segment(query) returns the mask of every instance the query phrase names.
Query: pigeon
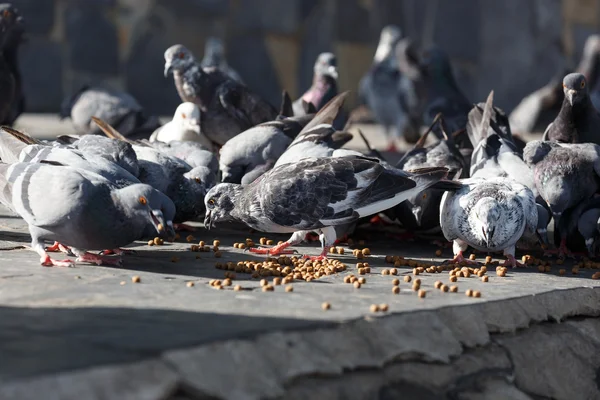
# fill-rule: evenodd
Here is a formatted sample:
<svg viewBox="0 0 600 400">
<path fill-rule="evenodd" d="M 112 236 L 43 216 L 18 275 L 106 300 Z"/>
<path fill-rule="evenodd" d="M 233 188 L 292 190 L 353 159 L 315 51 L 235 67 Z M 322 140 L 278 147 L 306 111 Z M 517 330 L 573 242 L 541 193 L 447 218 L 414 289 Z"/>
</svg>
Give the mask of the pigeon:
<svg viewBox="0 0 600 400">
<path fill-rule="evenodd" d="M 175 85 L 182 102 L 193 102 L 199 106 L 201 113 L 201 131 L 212 141 L 221 146 L 228 140 L 241 132 L 261 123 L 275 120 L 277 116 L 277 110 L 243 85 L 229 78 L 226 74 L 215 68 L 202 68 L 196 61 L 192 53 L 182 45 L 173 45 L 165 51 L 165 77 L 173 72 Z"/>
<path fill-rule="evenodd" d="M 273 167 L 275 163 L 286 150 L 293 140 L 313 116 L 292 117 L 264 123 L 240 133 L 225 143 L 221 149 L 219 162 L 222 175 L 221 181 L 227 183 L 239 183 L 243 181 L 254 180 L 259 171 L 265 172 L 268 166 Z M 244 178 L 249 174 L 248 178 Z"/>
<path fill-rule="evenodd" d="M 148 184 L 168 196 L 174 203 L 176 207 L 175 223 L 180 224 L 194 219 L 204 214 L 204 204 L 197 200 L 203 198 L 208 189 L 207 183 L 202 179 L 206 179 L 210 172 L 208 168 L 204 166 L 192 167 L 182 160 L 165 154 L 149 145 L 134 143 L 131 146 L 137 158 L 139 169 L 138 179 L 143 183 Z M 101 128 L 104 133 L 111 138 L 124 141 L 128 140 L 107 123 L 95 117 L 93 119 Z"/>
<path fill-rule="evenodd" d="M 553 122 L 549 124 L 543 136 L 544 140 L 556 141 L 566 143 L 593 143 L 600 144 L 600 116 L 590 100 L 587 83 L 584 75 L 579 73 L 572 73 L 565 76 L 563 80 L 563 85 L 565 98 L 559 113 Z"/>
<path fill-rule="evenodd" d="M 293 233 L 289 240 L 269 249 L 250 249 L 256 253 L 276 255 L 288 253 L 285 248 L 300 243 L 310 231 L 319 231 L 323 251 L 316 259 L 325 258 L 330 245 L 336 240 L 335 226 L 353 222 L 362 217 L 377 213 L 394 206 L 411 195 L 434 185 L 447 175 L 446 168 L 433 168 L 407 173 L 401 170 L 384 168 L 378 161 L 362 157 L 351 156 L 347 157 L 312 158 L 275 167 L 249 185 L 222 183 L 212 188 L 205 197 L 207 211 L 204 223 L 208 230 L 218 222 L 230 220 L 243 222 L 252 228 L 263 232 Z"/>
<path fill-rule="evenodd" d="M 156 142 L 152 143 L 152 147 L 169 156 L 177 158 L 185 162 L 192 168 L 201 167 L 205 167 L 210 170 L 214 178 L 216 178 L 219 166 L 217 157 L 214 152 L 207 150 L 197 142 L 181 141 L 172 141 L 168 143 Z"/>
<path fill-rule="evenodd" d="M 534 195 L 529 188 L 510 179 L 499 177 L 486 179 L 478 178 L 470 178 L 462 180 L 463 188 L 453 192 L 447 192 L 443 195 L 440 210 L 440 226 L 446 239 L 453 242 L 453 250 L 455 257 L 451 262 L 472 264 L 476 262 L 464 258 L 463 253 L 470 246 L 481 251 L 494 252 L 503 251 L 507 259 L 503 265 L 514 267 L 522 265 L 515 260 L 515 246 L 521 237 L 535 237 L 538 221 L 537 208 Z"/>
<path fill-rule="evenodd" d="M 422 62 L 426 72 L 426 83 L 427 91 L 426 104 L 424 108 L 423 120 L 425 124 L 429 125 L 438 113 L 441 113 L 447 128 L 450 133 L 456 132 L 465 128 L 468 120 L 468 114 L 471 110 L 472 104 L 463 93 L 456 82 L 448 56 L 444 51 L 437 47 L 432 47 L 425 52 Z M 439 130 L 434 131 L 438 137 L 442 136 Z"/>
<path fill-rule="evenodd" d="M 102 157 L 111 162 L 116 164 L 127 171 L 134 176 L 139 177 L 140 169 L 136 153 L 132 146 L 129 142 L 96 135 L 85 135 L 81 137 L 72 137 L 64 135 L 57 138 L 58 143 L 64 145 L 68 145 L 80 151 L 86 155 L 96 155 Z"/>
<path fill-rule="evenodd" d="M 288 163 L 293 163 L 304 158 L 312 157 L 314 158 L 327 157 L 331 157 L 336 149 L 340 148 L 353 138 L 351 133 L 337 131 L 332 125 L 337 117 L 349 92 L 343 92 L 335 97 L 316 114 L 304 127 L 276 162 L 275 166 L 279 166 Z"/>
<path fill-rule="evenodd" d="M 32 239 L 31 248 L 41 256 L 41 264 L 45 266 L 70 266 L 74 263 L 69 260 L 58 261 L 50 258 L 43 246 L 43 241 L 48 240 L 66 244 L 77 257 L 78 262 L 121 265 L 121 259 L 88 253 L 88 250 L 117 249 L 143 237 L 148 225 L 152 225 L 157 233 L 162 233 L 173 224 L 164 217 L 167 211 L 174 211 L 175 206 L 168 197 L 148 185 L 136 184 L 116 189 L 110 182 L 98 175 L 78 168 L 42 163 L 17 163 L 13 164 L 0 164 L 0 202 L 22 217 L 28 224 Z"/>
<path fill-rule="evenodd" d="M 395 53 L 400 73 L 398 85 L 398 91 L 399 101 L 403 112 L 399 115 L 398 130 L 405 138 L 410 143 L 416 143 L 420 136 L 420 130 L 423 123 L 423 113 L 427 98 L 426 73 L 423 67 L 414 42 L 409 38 L 403 38 L 396 43 Z"/>
<path fill-rule="evenodd" d="M 91 118 L 96 117 L 106 121 L 126 136 L 141 135 L 152 132 L 160 126 L 158 118 L 146 116 L 141 105 L 129 93 L 98 87 L 84 85 L 74 94 L 64 99 L 61 105 L 60 115 L 61 119 L 70 118 L 77 134 L 82 135 L 92 134 L 101 136 L 102 132 Z"/>
<path fill-rule="evenodd" d="M 205 149 L 213 149 L 213 143 L 200 131 L 200 110 L 194 103 L 188 102 L 184 102 L 178 106 L 171 121 L 155 130 L 148 140 L 151 142 L 159 141 L 164 143 L 168 143 L 172 141 L 191 141 L 200 143 Z"/>
<path fill-rule="evenodd" d="M 18 51 L 21 45 L 25 40 L 25 21 L 16 8 L 10 3 L 0 4 L 0 16 L 1 42 L 0 46 L 2 55 L 2 69 L 10 72 L 14 81 L 14 88 L 13 95 L 9 112 L 4 113 L 4 118 L 0 119 L 0 124 L 5 125 L 12 126 L 16 120 L 25 109 L 25 96 L 23 89 L 21 74 L 18 64 Z M 10 91 L 7 86 L 3 86 L 4 90 L 5 96 L 9 96 Z M 8 84 L 9 78 L 5 76 L 5 85 Z"/>
<path fill-rule="evenodd" d="M 512 111 L 509 116 L 510 125 L 514 133 L 543 132 L 551 122 L 555 119 L 559 112 L 564 98 L 562 83 L 564 76 L 571 72 L 565 69 L 553 76 L 549 83 L 525 97 L 521 101 Z"/>
<path fill-rule="evenodd" d="M 598 183 L 600 175 L 600 146 L 591 143 L 583 144 L 565 144 L 554 142 L 537 140 L 529 142 L 526 146 L 523 155 L 524 160 L 533 171 L 535 184 L 539 194 L 547 204 L 554 219 L 555 232 L 560 238 L 560 245 L 556 251 L 560 257 L 570 254 L 567 244 L 569 217 L 563 214 L 568 213 L 581 203 L 593 197 L 600 187 Z"/>
<path fill-rule="evenodd" d="M 583 238 L 590 257 L 595 257 L 596 253 L 596 249 L 599 243 L 600 235 L 600 197 L 595 197 L 583 203 L 582 203 L 580 212 L 578 214 L 579 216 L 577 220 L 577 229 Z"/>
<path fill-rule="evenodd" d="M 395 142 L 402 132 L 398 131 L 399 120 L 403 118 L 403 112 L 398 91 L 400 73 L 399 72 L 394 49 L 402 34 L 398 27 L 391 25 L 383 28 L 371 68 L 361 80 L 359 84 L 359 96 L 370 108 L 377 122 L 384 127 L 388 140 L 388 151 L 396 151 Z"/>
<path fill-rule="evenodd" d="M 445 137 L 436 143 L 425 147 L 426 141 L 435 124 L 442 120 L 441 115 L 433 121 L 433 125 L 421 137 L 412 150 L 406 153 L 402 159 L 397 163 L 396 167 L 408 171 L 421 168 L 436 167 L 446 167 L 449 171 L 448 177 L 459 178 L 466 169 L 462 156 L 456 147 L 451 136 L 446 135 L 445 129 L 441 129 Z M 444 190 L 429 188 L 409 198 L 395 207 L 385 212 L 385 217 L 393 222 L 398 221 L 406 228 L 412 231 L 419 231 L 425 233 L 438 233 L 440 228 L 439 221 L 440 203 Z"/>
<path fill-rule="evenodd" d="M 338 76 L 336 56 L 332 53 L 327 52 L 319 54 L 314 66 L 314 73 L 312 85 L 303 95 L 292 104 L 294 116 L 300 116 L 308 114 L 304 108 L 303 102 L 310 103 L 314 105 L 316 111 L 318 111 L 334 97 L 338 94 L 337 83 Z"/>
<path fill-rule="evenodd" d="M 225 51 L 223 42 L 220 38 L 214 37 L 209 37 L 206 42 L 205 47 L 205 52 L 201 64 L 202 68 L 216 68 L 227 75 L 230 78 L 242 84 L 244 83 L 239 74 L 232 68 L 228 64 L 225 57 Z"/>
</svg>

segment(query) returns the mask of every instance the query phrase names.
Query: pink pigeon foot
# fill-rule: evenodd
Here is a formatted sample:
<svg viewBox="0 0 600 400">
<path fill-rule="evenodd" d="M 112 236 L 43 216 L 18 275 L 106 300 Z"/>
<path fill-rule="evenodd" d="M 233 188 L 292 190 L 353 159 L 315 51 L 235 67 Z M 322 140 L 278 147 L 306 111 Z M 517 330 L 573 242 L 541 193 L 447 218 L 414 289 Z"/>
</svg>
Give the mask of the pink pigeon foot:
<svg viewBox="0 0 600 400">
<path fill-rule="evenodd" d="M 71 260 L 67 259 L 63 260 L 56 260 L 52 259 L 49 255 L 45 254 L 47 255 L 41 257 L 40 260 L 42 266 L 49 267 L 55 266 L 58 267 L 72 267 L 76 264 Z"/>
<path fill-rule="evenodd" d="M 282 243 L 277 245 L 271 248 L 250 248 L 249 250 L 251 253 L 260 254 L 274 255 L 289 254 L 293 254 L 296 252 L 293 250 L 286 250 L 291 244 L 287 242 Z"/>
<path fill-rule="evenodd" d="M 94 253 L 85 252 L 76 259 L 77 262 L 85 262 L 92 263 L 98 265 L 109 265 L 122 266 L 122 261 L 121 257 L 113 257 L 101 255 L 93 254 Z"/>
<path fill-rule="evenodd" d="M 69 247 L 65 246 L 60 243 L 55 241 L 53 245 L 46 247 L 45 251 L 50 252 L 62 252 L 67 254 L 71 254 L 71 251 Z"/>
<path fill-rule="evenodd" d="M 502 265 L 505 267 L 509 267 L 513 268 L 518 267 L 525 267 L 525 265 L 517 261 L 513 255 L 507 255 L 507 259 L 505 261 Z"/>
<path fill-rule="evenodd" d="M 464 262 L 468 265 L 479 265 L 477 261 L 472 260 L 464 258 L 464 257 L 461 250 L 452 260 L 448 260 L 443 263 L 446 264 L 459 264 Z"/>
<path fill-rule="evenodd" d="M 102 251 L 101 254 L 104 255 L 115 255 L 132 254 L 136 254 L 135 250 L 118 248 L 117 249 L 107 250 Z"/>
</svg>

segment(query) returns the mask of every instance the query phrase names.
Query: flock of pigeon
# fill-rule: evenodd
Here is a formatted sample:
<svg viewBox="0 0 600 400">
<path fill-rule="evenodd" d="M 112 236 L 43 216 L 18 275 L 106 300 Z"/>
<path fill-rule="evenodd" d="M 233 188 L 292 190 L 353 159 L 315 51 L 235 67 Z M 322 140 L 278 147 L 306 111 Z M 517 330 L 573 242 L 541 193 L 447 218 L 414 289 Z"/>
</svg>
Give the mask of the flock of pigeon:
<svg viewBox="0 0 600 400">
<path fill-rule="evenodd" d="M 274 255 L 290 253 L 290 247 L 318 233 L 323 259 L 336 240 L 350 234 L 365 218 L 376 215 L 385 223 L 398 224 L 414 234 L 441 234 L 453 244 L 454 262 L 472 262 L 462 256 L 468 246 L 487 252 L 504 252 L 507 266 L 517 267 L 516 246 L 540 246 L 550 252 L 547 228 L 553 218 L 560 257 L 584 245 L 593 256 L 600 236 L 600 146 L 600 118 L 592 100 L 599 95 L 600 38 L 590 37 L 579 72 L 566 74 L 558 91 L 554 82 L 525 98 L 510 117 L 493 105 L 493 91 L 485 102 L 473 105 L 458 88 L 447 55 L 438 47 L 422 52 L 395 27 L 384 27 L 372 66 L 358 86 L 360 97 L 389 135 L 391 151 L 400 134 L 416 145 L 393 166 L 366 142 L 369 154 L 342 148 L 354 135 L 348 132 L 356 113 L 345 114 L 343 107 L 348 92 L 338 93 L 336 56 L 325 52 L 315 60 L 313 85 L 295 102 L 284 92 L 279 110 L 254 93 L 225 61 L 222 41 L 210 38 L 202 63 L 184 45 L 174 45 L 165 51 L 164 77 L 171 75 L 182 102 L 170 122 L 161 126 L 157 117 L 147 116 L 137 101 L 129 94 L 98 87 L 85 87 L 63 102 L 60 116 L 71 119 L 78 136 L 63 136 L 46 143 L 9 127 L 25 106 L 15 55 L 24 31 L 22 18 L 11 4 L 0 5 L 0 82 L 5 85 L 0 92 L 0 120 L 0 202 L 20 215 L 29 225 L 33 246 L 44 266 L 69 266 L 73 261 L 51 259 L 47 251 L 62 251 L 76 256 L 79 262 L 120 265 L 122 248 L 136 240 L 157 235 L 174 236 L 177 229 L 186 229 L 185 221 L 202 220 L 208 229 L 223 221 L 239 221 L 260 232 L 291 233 L 290 239 L 270 248 L 251 248 L 251 252 Z M 532 128 L 554 107 L 554 115 L 541 139 L 524 144 L 510 129 Z"/>
</svg>

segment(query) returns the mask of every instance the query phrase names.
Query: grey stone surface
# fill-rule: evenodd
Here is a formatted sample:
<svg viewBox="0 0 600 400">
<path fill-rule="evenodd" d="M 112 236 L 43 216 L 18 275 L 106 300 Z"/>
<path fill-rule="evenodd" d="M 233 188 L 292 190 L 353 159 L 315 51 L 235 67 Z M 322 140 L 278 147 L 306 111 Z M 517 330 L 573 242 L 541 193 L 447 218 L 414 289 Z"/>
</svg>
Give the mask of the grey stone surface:
<svg viewBox="0 0 600 400">
<path fill-rule="evenodd" d="M 22 74 L 23 87 L 26 99 L 26 108 L 49 112 L 55 111 L 62 100 L 63 96 L 63 65 L 62 50 L 60 45 L 48 39 L 42 38 L 31 38 L 27 43 L 22 46 L 19 53 L 19 63 Z"/>
<path fill-rule="evenodd" d="M 102 3 L 82 1 L 70 1 L 65 9 L 64 15 L 70 67 L 76 70 L 109 75 L 116 75 L 119 71 L 119 54 L 116 27 L 109 21 L 105 15 L 106 10 L 102 8 Z"/>
</svg>

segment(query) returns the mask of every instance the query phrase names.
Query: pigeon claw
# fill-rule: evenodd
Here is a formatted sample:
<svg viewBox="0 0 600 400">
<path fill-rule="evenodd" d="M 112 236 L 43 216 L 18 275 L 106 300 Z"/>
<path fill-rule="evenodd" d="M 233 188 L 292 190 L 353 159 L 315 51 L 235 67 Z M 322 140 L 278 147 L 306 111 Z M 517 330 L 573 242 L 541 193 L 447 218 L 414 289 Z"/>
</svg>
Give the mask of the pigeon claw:
<svg viewBox="0 0 600 400">
<path fill-rule="evenodd" d="M 322 260 L 327 259 L 328 249 L 326 248 L 324 248 L 319 256 L 311 256 L 307 255 L 303 256 L 304 259 L 308 259 L 314 261 Z"/>
<path fill-rule="evenodd" d="M 522 267 L 520 268 L 526 267 L 526 265 L 517 261 L 513 255 L 507 255 L 507 259 L 505 261 L 501 266 L 514 268 L 517 267 Z"/>
<path fill-rule="evenodd" d="M 55 241 L 53 245 L 46 247 L 45 251 L 50 252 L 62 252 L 66 254 L 73 254 L 68 246 L 65 246 L 60 243 Z"/>
<path fill-rule="evenodd" d="M 119 267 L 123 265 L 121 257 L 113 257 L 86 252 L 80 256 L 75 260 L 78 262 L 86 262 L 98 265 L 110 265 L 119 266 Z"/>
<path fill-rule="evenodd" d="M 476 261 L 464 258 L 464 257 L 461 250 L 452 260 L 448 260 L 443 263 L 444 264 L 459 264 L 474 265 L 478 265 L 480 264 Z"/>
<path fill-rule="evenodd" d="M 75 264 L 72 260 L 68 259 L 62 260 L 55 260 L 50 257 L 51 256 L 46 255 L 46 256 L 41 258 L 40 261 L 42 266 L 49 267 L 73 267 L 76 265 Z"/>
<path fill-rule="evenodd" d="M 290 243 L 286 242 L 277 245 L 271 248 L 250 248 L 250 252 L 257 254 L 275 255 L 288 254 L 293 254 L 296 252 L 293 250 L 286 250 L 286 248 L 290 246 Z"/>
<path fill-rule="evenodd" d="M 312 233 L 307 233 L 305 237 L 305 240 L 310 242 L 314 241 L 318 241 L 320 236 Z"/>
<path fill-rule="evenodd" d="M 118 248 L 117 249 L 113 249 L 105 250 L 100 253 L 102 255 L 115 255 L 132 254 L 136 254 L 136 250 Z"/>
</svg>

